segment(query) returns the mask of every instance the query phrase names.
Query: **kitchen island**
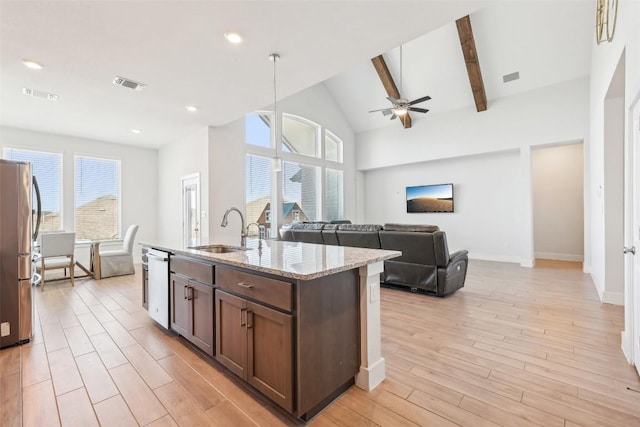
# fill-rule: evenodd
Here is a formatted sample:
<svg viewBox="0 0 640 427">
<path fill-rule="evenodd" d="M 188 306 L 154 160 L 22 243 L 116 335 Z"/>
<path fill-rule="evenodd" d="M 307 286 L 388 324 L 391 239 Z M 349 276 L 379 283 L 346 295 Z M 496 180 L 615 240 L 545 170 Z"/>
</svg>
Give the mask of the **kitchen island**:
<svg viewBox="0 0 640 427">
<path fill-rule="evenodd" d="M 144 243 L 145 250 L 158 250 L 168 254 L 168 326 L 226 367 L 294 416 L 307 421 L 353 384 L 370 391 L 385 378 L 385 364 L 381 354 L 379 280 L 384 260 L 400 256 L 401 252 L 267 240 L 260 245 L 254 240 L 246 250 L 214 245 L 193 249 L 154 243 Z M 148 284 L 152 295 L 155 284 L 152 279 Z M 143 284 L 149 276 L 143 274 Z"/>
</svg>

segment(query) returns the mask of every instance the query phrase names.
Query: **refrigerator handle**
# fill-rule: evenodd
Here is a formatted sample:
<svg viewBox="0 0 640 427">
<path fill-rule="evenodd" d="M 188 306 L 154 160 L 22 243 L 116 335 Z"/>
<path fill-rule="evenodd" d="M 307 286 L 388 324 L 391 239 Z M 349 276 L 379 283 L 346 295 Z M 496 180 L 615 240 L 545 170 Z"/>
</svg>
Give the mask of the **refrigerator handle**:
<svg viewBox="0 0 640 427">
<path fill-rule="evenodd" d="M 37 241 L 36 240 L 38 236 L 42 215 L 42 210 L 41 197 L 39 187 L 37 180 L 34 175 L 32 178 L 34 188 L 36 195 L 37 207 L 37 211 L 32 213 L 36 213 L 36 223 L 34 229 L 33 237 L 33 241 Z"/>
</svg>

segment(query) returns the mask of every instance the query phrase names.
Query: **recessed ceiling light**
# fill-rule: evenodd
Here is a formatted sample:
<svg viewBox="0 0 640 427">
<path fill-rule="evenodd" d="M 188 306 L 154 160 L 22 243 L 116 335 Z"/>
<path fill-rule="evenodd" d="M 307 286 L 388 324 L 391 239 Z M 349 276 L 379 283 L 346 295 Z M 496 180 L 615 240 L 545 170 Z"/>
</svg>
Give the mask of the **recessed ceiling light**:
<svg viewBox="0 0 640 427">
<path fill-rule="evenodd" d="M 229 42 L 233 44 L 237 44 L 241 43 L 243 39 L 242 39 L 241 35 L 235 32 L 225 32 L 224 36 Z"/>
<path fill-rule="evenodd" d="M 141 132 L 141 130 L 139 129 L 131 129 L 131 132 L 135 134 L 140 134 Z"/>
<path fill-rule="evenodd" d="M 196 112 L 198 110 L 196 106 L 190 105 L 186 105 L 185 108 L 190 112 Z"/>
<path fill-rule="evenodd" d="M 22 59 L 22 63 L 27 67 L 31 69 L 38 70 L 42 69 L 44 67 L 41 64 L 31 60 L 26 59 Z"/>
</svg>

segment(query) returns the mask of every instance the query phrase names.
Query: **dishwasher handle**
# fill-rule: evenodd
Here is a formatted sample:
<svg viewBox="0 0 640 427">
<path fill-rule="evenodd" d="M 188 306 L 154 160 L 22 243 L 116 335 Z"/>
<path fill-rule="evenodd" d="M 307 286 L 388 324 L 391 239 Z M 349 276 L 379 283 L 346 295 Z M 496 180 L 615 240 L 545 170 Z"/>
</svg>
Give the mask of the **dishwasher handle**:
<svg viewBox="0 0 640 427">
<path fill-rule="evenodd" d="M 153 254 L 150 252 L 148 252 L 147 255 L 148 258 L 152 258 L 156 260 L 158 260 L 164 262 L 168 261 L 168 256 L 160 256 Z"/>
</svg>

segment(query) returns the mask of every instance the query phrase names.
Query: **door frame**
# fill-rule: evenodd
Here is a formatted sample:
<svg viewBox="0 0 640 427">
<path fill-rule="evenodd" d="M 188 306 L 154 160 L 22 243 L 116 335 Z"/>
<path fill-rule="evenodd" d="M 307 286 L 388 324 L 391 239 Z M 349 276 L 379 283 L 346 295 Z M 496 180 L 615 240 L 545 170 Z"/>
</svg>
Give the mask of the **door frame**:
<svg viewBox="0 0 640 427">
<path fill-rule="evenodd" d="M 629 362 L 635 365 L 640 375 L 640 337 L 637 336 L 640 331 L 640 257 L 640 206 L 640 187 L 637 183 L 640 178 L 640 88 L 629 105 L 628 112 L 629 135 L 626 139 L 625 150 L 625 184 L 629 187 L 625 192 L 625 207 L 624 212 L 625 220 L 624 247 L 636 246 L 636 256 L 629 254 L 625 255 L 625 292 L 629 294 L 625 302 L 625 329 L 622 342 L 624 352 Z"/>
<path fill-rule="evenodd" d="M 186 206 L 185 191 L 186 186 L 195 183 L 197 187 L 196 192 L 196 210 L 197 214 L 196 217 L 198 222 L 197 225 L 197 235 L 195 245 L 199 245 L 201 240 L 202 223 L 201 212 L 201 191 L 200 172 L 189 174 L 181 177 L 181 200 L 182 222 L 182 238 L 183 242 L 187 247 L 186 222 L 186 214 L 185 210 Z"/>
</svg>

